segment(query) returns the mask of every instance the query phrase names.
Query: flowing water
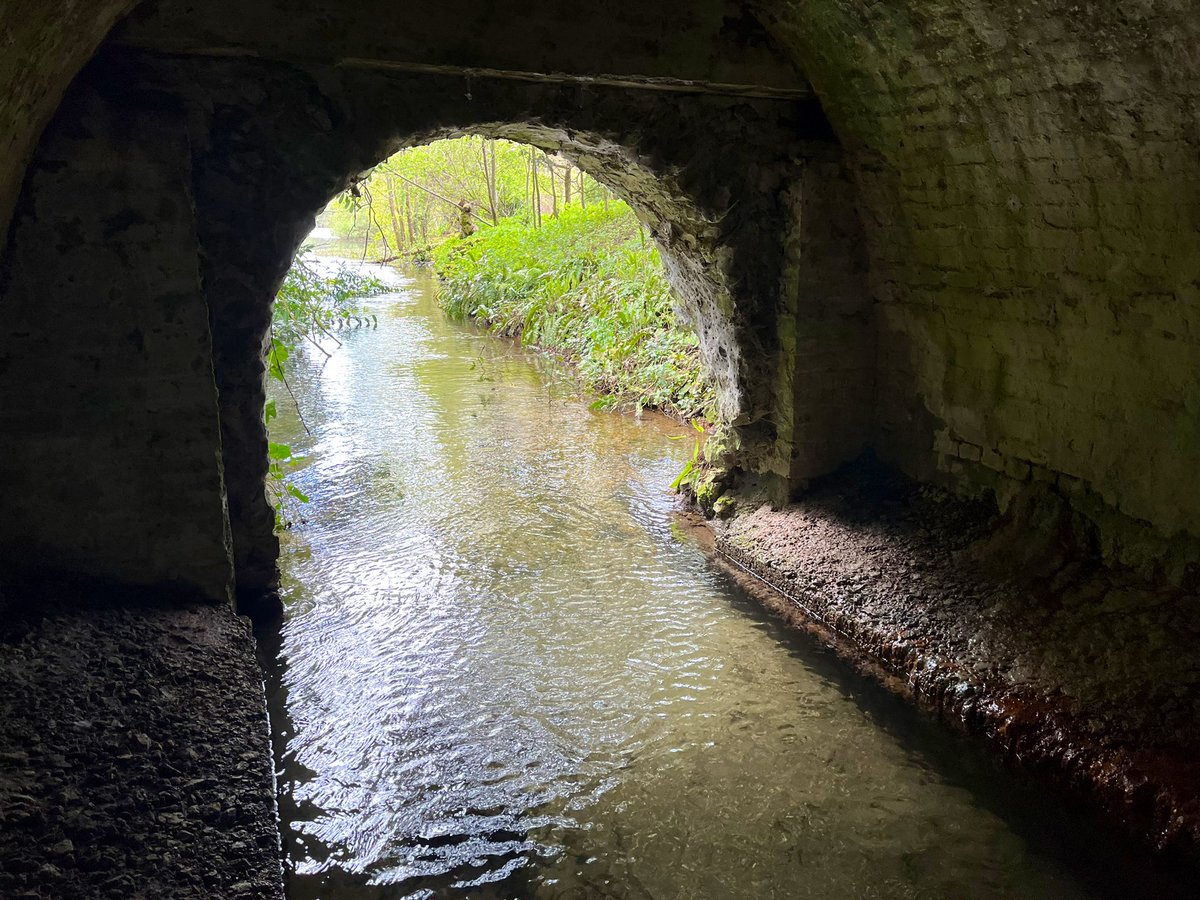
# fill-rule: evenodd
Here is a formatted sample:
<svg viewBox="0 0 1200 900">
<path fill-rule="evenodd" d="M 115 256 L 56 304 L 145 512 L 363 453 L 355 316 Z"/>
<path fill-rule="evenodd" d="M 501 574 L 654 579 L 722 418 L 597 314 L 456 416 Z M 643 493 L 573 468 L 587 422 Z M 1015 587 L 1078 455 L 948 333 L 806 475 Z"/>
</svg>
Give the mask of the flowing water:
<svg viewBox="0 0 1200 900">
<path fill-rule="evenodd" d="M 691 430 L 658 418 L 592 411 L 555 366 L 441 315 L 428 274 L 393 275 L 395 293 L 370 300 L 379 327 L 341 333 L 344 345 L 327 360 L 315 351 L 301 355 L 291 385 L 312 435 L 305 436 L 284 394 L 273 436 L 312 453 L 295 482 L 313 498 L 284 542 L 282 564 L 287 612 L 270 678 L 285 840 L 292 897 L 991 898 L 1086 897 L 1116 883 L 1079 824 L 1025 796 L 1024 789 L 872 685 L 850 676 L 812 641 L 782 630 L 706 559 L 666 487 L 694 450 Z"/>
</svg>

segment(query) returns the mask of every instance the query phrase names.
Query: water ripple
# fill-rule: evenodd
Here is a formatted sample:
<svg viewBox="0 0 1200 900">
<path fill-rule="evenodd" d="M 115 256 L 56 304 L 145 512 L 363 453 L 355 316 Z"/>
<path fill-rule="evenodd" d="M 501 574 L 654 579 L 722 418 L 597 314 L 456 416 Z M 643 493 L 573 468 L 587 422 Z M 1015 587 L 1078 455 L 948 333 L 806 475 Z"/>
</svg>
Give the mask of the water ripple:
<svg viewBox="0 0 1200 900">
<path fill-rule="evenodd" d="M 1076 887 L 963 789 L 940 777 L 910 746 L 876 724 L 837 682 L 814 667 L 743 602 L 678 533 L 665 486 L 692 453 L 687 430 L 649 419 L 637 422 L 555 397 L 520 352 L 440 319 L 418 282 L 379 301 L 379 330 L 349 333 L 328 365 L 312 357 L 293 384 L 314 432 L 282 436 L 314 452 L 300 484 L 312 497 L 305 524 L 286 540 L 283 564 L 288 605 L 276 726 L 283 734 L 281 796 L 297 897 L 574 896 L 721 897 L 1073 896 Z"/>
</svg>

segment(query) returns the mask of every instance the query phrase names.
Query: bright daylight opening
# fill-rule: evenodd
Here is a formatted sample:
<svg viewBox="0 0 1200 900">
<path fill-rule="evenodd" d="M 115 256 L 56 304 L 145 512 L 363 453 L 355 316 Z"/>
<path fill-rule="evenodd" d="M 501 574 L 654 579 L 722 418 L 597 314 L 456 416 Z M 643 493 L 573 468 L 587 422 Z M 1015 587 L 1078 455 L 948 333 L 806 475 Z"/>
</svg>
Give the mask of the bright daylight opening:
<svg viewBox="0 0 1200 900">
<path fill-rule="evenodd" d="M 506 140 L 463 137 L 437 141 L 396 153 L 328 205 L 296 257 L 275 302 L 268 355 L 269 373 L 282 389 L 267 402 L 268 426 L 287 400 L 301 421 L 304 412 L 288 381 L 289 361 L 299 350 L 330 361 L 346 329 L 379 327 L 369 297 L 388 292 L 405 273 L 419 270 L 435 279 L 438 305 L 452 320 L 473 322 L 560 361 L 559 375 L 573 377 L 594 409 L 657 410 L 703 431 L 716 412 L 713 386 L 702 370 L 696 334 L 679 320 L 658 249 L 629 205 L 565 157 Z M 308 498 L 285 474 L 302 462 L 287 443 L 272 440 L 269 488 L 281 528 L 291 524 Z"/>
</svg>

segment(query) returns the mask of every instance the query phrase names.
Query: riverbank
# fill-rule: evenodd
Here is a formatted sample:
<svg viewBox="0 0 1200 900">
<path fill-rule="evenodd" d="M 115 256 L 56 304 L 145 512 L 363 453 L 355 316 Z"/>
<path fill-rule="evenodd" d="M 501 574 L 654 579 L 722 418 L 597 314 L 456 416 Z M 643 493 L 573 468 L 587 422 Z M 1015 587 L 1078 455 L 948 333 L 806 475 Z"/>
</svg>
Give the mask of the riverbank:
<svg viewBox="0 0 1200 900">
<path fill-rule="evenodd" d="M 283 897 L 270 747 L 261 676 L 245 621 L 224 606 L 155 604 L 139 597 L 86 595 L 70 588 L 40 591 L 34 613 L 27 601 L 9 606 L 0 637 L 0 827 L 0 896 L 16 898 L 214 898 L 266 900 Z"/>
<path fill-rule="evenodd" d="M 1066 528 L 1034 528 L 1039 509 L 1018 521 L 1004 522 L 984 504 L 964 503 L 869 465 L 816 483 L 803 500 L 780 510 L 744 508 L 729 522 L 714 522 L 716 553 L 736 570 L 749 573 L 775 590 L 756 592 L 766 606 L 798 628 L 818 633 L 844 657 L 938 717 L 989 742 L 1015 768 L 1057 786 L 1170 859 L 1195 867 L 1200 841 L 1200 599 L 1149 585 L 1129 573 L 1103 568 L 1079 552 Z"/>
<path fill-rule="evenodd" d="M 698 337 L 676 317 L 674 296 L 657 249 L 628 205 L 616 202 L 610 207 L 569 208 L 537 228 L 513 217 L 467 238 L 449 240 L 433 251 L 434 267 L 440 279 L 440 304 L 453 319 L 477 321 L 496 334 L 510 337 L 565 362 L 585 389 L 599 395 L 594 402 L 596 408 L 654 408 L 684 421 L 713 417 L 716 401 L 713 383 L 702 373 Z"/>
</svg>

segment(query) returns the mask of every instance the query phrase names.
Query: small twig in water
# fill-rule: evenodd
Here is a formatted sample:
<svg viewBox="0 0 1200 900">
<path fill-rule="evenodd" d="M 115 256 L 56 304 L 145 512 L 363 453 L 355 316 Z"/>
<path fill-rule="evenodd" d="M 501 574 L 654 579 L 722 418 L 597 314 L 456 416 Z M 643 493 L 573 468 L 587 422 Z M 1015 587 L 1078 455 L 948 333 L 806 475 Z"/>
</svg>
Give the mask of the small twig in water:
<svg viewBox="0 0 1200 900">
<path fill-rule="evenodd" d="M 328 358 L 332 355 L 330 352 L 325 350 L 311 335 L 311 333 L 305 333 L 304 338 L 308 341 Z"/>
</svg>

